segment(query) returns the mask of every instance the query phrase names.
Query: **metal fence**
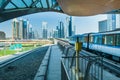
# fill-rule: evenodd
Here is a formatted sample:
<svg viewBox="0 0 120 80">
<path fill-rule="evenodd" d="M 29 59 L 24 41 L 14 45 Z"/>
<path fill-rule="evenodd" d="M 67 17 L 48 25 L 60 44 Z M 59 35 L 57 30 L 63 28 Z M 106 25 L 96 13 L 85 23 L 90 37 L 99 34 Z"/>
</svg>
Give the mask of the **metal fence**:
<svg viewBox="0 0 120 80">
<path fill-rule="evenodd" d="M 61 45 L 60 44 L 60 48 L 61 48 L 63 52 L 61 62 L 61 80 L 104 80 L 102 79 L 103 77 L 103 70 L 102 65 L 103 61 L 102 57 L 96 56 L 89 56 L 81 55 L 80 53 L 79 57 L 78 57 L 75 56 L 76 52 L 75 52 L 74 48 L 67 45 L 68 46 L 64 45 L 65 46 Z M 79 58 L 79 75 L 78 73 L 79 79 L 76 79 L 76 66 L 75 68 L 76 63 L 75 61 L 77 57 L 78 58 Z"/>
</svg>

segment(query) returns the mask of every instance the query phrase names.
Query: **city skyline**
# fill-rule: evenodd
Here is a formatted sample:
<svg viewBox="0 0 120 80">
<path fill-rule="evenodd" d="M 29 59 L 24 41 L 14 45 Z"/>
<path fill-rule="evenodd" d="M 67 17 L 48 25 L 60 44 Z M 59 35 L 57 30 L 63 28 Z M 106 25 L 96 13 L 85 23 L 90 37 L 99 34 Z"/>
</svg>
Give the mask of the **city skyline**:
<svg viewBox="0 0 120 80">
<path fill-rule="evenodd" d="M 22 18 L 24 18 L 29 20 L 35 30 L 37 30 L 40 35 L 42 30 L 42 29 L 41 25 L 42 27 L 41 23 L 44 21 L 46 21 L 48 24 L 48 28 L 52 30 L 53 29 L 57 26 L 60 21 L 64 21 L 63 22 L 65 25 L 66 27 L 66 17 L 70 17 L 68 15 L 59 13 L 51 12 L 45 12 L 43 13 L 37 13 L 33 14 L 20 17 L 17 19 Z M 106 14 L 104 15 L 97 15 L 93 16 L 79 17 L 73 17 L 73 21 L 72 26 L 76 26 L 76 33 L 79 34 L 91 32 L 98 32 L 98 21 L 105 20 L 107 18 L 106 15 Z M 13 20 L 8 20 L 10 21 L 7 21 L 0 23 L 0 31 L 4 31 L 5 32 L 7 37 L 11 37 L 12 36 L 11 27 L 12 29 L 11 25 L 11 21 Z"/>
</svg>

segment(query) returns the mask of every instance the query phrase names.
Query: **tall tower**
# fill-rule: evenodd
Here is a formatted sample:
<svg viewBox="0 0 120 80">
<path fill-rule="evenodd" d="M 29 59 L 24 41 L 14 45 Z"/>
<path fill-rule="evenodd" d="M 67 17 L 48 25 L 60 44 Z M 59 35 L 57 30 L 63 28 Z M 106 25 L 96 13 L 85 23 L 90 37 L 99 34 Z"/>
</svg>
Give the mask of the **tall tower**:
<svg viewBox="0 0 120 80">
<path fill-rule="evenodd" d="M 32 26 L 33 25 L 29 24 L 28 32 L 29 30 L 28 35 L 29 40 L 30 39 L 33 39 L 33 31 Z"/>
<path fill-rule="evenodd" d="M 70 18 L 68 28 L 68 36 L 72 36 L 72 17 L 70 15 Z"/>
<path fill-rule="evenodd" d="M 20 39 L 24 39 L 23 36 L 24 35 L 23 32 L 23 19 L 20 19 L 19 22 L 19 35 Z"/>
<path fill-rule="evenodd" d="M 76 33 L 76 26 L 74 24 L 72 34 L 73 35 L 77 34 Z"/>
<path fill-rule="evenodd" d="M 116 26 L 116 14 L 108 14 L 107 18 L 108 20 L 108 24 L 107 31 L 114 30 L 115 30 Z"/>
<path fill-rule="evenodd" d="M 14 40 L 19 39 L 19 23 L 17 19 L 16 18 L 12 20 L 12 39 L 16 39 Z"/>
<path fill-rule="evenodd" d="M 103 21 L 99 21 L 98 25 L 99 23 L 99 32 L 103 32 L 107 31 L 107 20 L 101 20 Z"/>
<path fill-rule="evenodd" d="M 108 20 L 107 25 L 107 31 L 114 30 L 118 28 L 120 28 L 120 14 L 108 14 L 107 17 L 107 22 Z"/>
<path fill-rule="evenodd" d="M 27 39 L 27 20 L 23 20 L 23 39 Z"/>
<path fill-rule="evenodd" d="M 60 23 L 60 38 L 64 38 L 64 24 L 61 20 Z"/>
<path fill-rule="evenodd" d="M 48 33 L 47 28 L 47 22 L 42 22 L 42 38 L 47 39 L 47 31 Z"/>
</svg>

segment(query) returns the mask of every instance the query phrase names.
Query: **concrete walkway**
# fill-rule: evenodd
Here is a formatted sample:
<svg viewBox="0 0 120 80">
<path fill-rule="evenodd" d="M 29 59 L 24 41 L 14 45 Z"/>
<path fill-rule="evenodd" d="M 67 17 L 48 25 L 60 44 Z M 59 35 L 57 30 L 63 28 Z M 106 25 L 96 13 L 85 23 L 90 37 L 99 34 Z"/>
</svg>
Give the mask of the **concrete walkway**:
<svg viewBox="0 0 120 80">
<path fill-rule="evenodd" d="M 50 60 L 48 68 L 47 76 L 47 80 L 61 80 L 61 53 L 62 53 L 58 47 L 59 46 L 56 45 L 52 46 L 51 50 L 52 49 L 51 51 Z"/>
</svg>

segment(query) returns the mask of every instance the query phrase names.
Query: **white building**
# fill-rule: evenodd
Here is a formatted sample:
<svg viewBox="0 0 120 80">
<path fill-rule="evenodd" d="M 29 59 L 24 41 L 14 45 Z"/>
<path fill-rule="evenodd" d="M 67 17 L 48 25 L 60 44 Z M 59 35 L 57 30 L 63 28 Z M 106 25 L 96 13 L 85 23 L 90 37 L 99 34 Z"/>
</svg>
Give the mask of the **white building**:
<svg viewBox="0 0 120 80">
<path fill-rule="evenodd" d="M 114 29 L 120 28 L 120 14 L 108 14 L 107 17 L 108 22 L 107 23 L 107 31 L 116 30 Z"/>
</svg>

